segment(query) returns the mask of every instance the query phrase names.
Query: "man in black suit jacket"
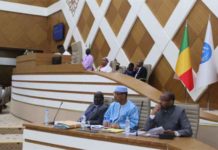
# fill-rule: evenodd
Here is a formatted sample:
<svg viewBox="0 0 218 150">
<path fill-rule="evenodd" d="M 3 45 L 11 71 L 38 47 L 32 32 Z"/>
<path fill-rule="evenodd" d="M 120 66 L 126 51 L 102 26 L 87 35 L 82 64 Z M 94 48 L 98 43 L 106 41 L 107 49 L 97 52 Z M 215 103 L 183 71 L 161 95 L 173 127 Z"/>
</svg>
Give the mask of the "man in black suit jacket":
<svg viewBox="0 0 218 150">
<path fill-rule="evenodd" d="M 143 61 L 141 60 L 137 62 L 137 70 L 135 76 L 135 78 L 145 82 L 146 80 L 147 74 L 147 70 L 143 65 Z"/>
<path fill-rule="evenodd" d="M 186 114 L 185 109 L 178 106 L 174 105 L 175 96 L 173 93 L 169 92 L 165 92 L 161 97 L 160 95 L 160 103 L 156 105 L 152 111 L 151 112 L 149 117 L 146 122 L 144 129 L 147 131 L 153 128 L 162 126 L 164 129 L 165 130 L 164 133 L 169 134 L 176 136 L 183 136 L 188 137 L 192 136 L 193 133 L 192 132 L 191 125 L 188 119 Z"/>
<path fill-rule="evenodd" d="M 87 124 L 88 122 L 92 125 L 98 125 L 102 124 L 104 118 L 104 114 L 106 111 L 108 107 L 108 105 L 104 104 L 104 96 L 102 92 L 96 92 L 94 95 L 94 103 L 90 104 L 88 108 L 86 110 L 84 114 L 86 116 L 86 120 Z M 82 116 L 79 120 L 80 122 L 81 120 Z"/>
</svg>

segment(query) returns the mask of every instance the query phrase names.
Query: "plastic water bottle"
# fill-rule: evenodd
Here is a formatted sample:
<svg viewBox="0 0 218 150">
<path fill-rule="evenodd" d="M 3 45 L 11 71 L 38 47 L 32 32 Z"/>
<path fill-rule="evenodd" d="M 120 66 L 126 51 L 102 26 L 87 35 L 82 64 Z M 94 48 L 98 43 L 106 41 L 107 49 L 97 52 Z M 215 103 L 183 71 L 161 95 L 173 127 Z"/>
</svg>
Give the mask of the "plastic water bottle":
<svg viewBox="0 0 218 150">
<path fill-rule="evenodd" d="M 87 116 L 83 115 L 81 121 L 81 129 L 84 130 L 85 130 L 86 121 L 86 117 Z"/>
<path fill-rule="evenodd" d="M 44 123 L 47 127 L 48 124 L 48 121 L 49 117 L 48 116 L 49 114 L 48 109 L 45 109 L 44 116 Z"/>
<path fill-rule="evenodd" d="M 128 117 L 127 116 L 125 123 L 125 135 L 128 136 L 129 136 L 130 130 L 130 121 Z"/>
</svg>

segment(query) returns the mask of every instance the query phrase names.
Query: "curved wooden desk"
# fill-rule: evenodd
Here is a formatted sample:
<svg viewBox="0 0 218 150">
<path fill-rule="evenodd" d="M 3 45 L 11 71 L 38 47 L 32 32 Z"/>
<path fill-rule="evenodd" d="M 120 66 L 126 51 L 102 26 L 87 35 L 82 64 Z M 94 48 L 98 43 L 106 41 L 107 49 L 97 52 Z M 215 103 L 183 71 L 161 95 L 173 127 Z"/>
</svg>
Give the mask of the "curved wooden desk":
<svg viewBox="0 0 218 150">
<path fill-rule="evenodd" d="M 91 133 L 87 132 L 79 131 L 79 129 L 75 129 L 65 130 L 52 128 L 52 126 L 48 126 L 32 124 L 25 124 L 24 137 L 24 143 L 23 148 L 24 150 L 41 149 L 53 149 L 57 150 L 66 149 L 79 149 L 100 150 L 104 149 L 105 150 L 118 149 L 127 150 L 132 149 L 136 150 L 149 149 L 155 149 L 178 150 L 215 150 L 215 149 L 195 139 L 191 138 L 176 138 L 172 140 L 163 140 L 156 138 L 152 138 L 137 136 L 131 136 L 133 135 L 127 137 L 121 133 L 117 134 L 103 133 L 102 132 L 96 133 Z"/>
<path fill-rule="evenodd" d="M 129 89 L 129 95 L 136 96 L 146 96 L 151 100 L 155 102 L 159 102 L 159 98 L 161 94 L 161 92 L 148 84 L 140 81 L 128 76 L 118 73 L 89 72 L 84 70 L 81 64 L 70 64 L 50 65 L 51 54 L 35 54 L 28 56 L 21 56 L 17 58 L 17 65 L 13 72 L 12 81 L 12 113 L 17 116 L 23 119 L 34 122 L 42 122 L 45 107 L 50 109 L 49 112 L 51 112 L 50 118 L 52 119 L 54 115 L 55 111 L 59 106 L 61 102 L 64 102 L 62 108 L 65 111 L 72 112 L 67 119 L 70 119 L 71 116 L 75 116 L 71 119 L 77 119 L 80 115 L 92 101 L 94 92 L 98 91 L 102 91 L 108 97 L 112 97 L 113 93 L 114 87 L 118 85 L 126 85 Z M 200 113 L 200 118 L 208 120 L 218 122 L 218 115 L 210 114 L 201 110 Z M 39 115 L 31 116 L 33 110 Z M 64 113 L 62 116 L 66 116 Z"/>
</svg>

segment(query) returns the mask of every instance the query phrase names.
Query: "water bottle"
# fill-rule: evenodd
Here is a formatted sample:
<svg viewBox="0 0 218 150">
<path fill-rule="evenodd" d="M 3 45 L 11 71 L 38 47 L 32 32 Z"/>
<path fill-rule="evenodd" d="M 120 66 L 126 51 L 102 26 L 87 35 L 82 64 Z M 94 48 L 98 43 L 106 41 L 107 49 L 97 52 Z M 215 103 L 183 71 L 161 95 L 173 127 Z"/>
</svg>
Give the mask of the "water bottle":
<svg viewBox="0 0 218 150">
<path fill-rule="evenodd" d="M 48 123 L 48 118 L 49 120 L 48 116 L 49 114 L 48 113 L 48 109 L 45 109 L 44 116 L 44 123 L 47 127 Z"/>
<path fill-rule="evenodd" d="M 130 130 L 130 121 L 128 117 L 127 116 L 125 123 L 125 135 L 128 136 L 129 136 Z"/>
<path fill-rule="evenodd" d="M 86 117 L 87 116 L 83 115 L 81 121 L 81 129 L 84 130 L 85 130 L 86 121 Z"/>
</svg>

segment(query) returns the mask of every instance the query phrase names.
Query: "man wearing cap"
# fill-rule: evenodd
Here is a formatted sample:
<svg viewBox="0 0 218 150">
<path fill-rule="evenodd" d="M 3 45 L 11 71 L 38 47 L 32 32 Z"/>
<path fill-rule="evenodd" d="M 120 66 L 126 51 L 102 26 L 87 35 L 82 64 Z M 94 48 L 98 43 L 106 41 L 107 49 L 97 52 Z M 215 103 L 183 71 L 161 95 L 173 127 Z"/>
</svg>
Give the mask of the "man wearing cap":
<svg viewBox="0 0 218 150">
<path fill-rule="evenodd" d="M 137 128 L 139 118 L 138 109 L 135 105 L 134 103 L 127 99 L 128 92 L 127 91 L 127 87 L 123 86 L 117 86 L 115 89 L 114 93 L 114 97 L 115 101 L 111 103 L 109 107 L 104 116 L 104 119 L 103 124 L 105 127 L 120 128 L 125 128 L 125 122 L 127 118 L 130 120 L 130 128 L 133 129 Z"/>
<path fill-rule="evenodd" d="M 101 65 L 97 68 L 96 72 L 97 71 L 102 72 L 112 72 L 112 69 L 109 64 L 109 60 L 105 57 L 103 58 L 102 59 Z"/>
<path fill-rule="evenodd" d="M 165 92 L 161 97 L 160 95 L 160 104 L 156 105 L 154 109 L 151 112 L 150 116 L 147 120 L 146 124 L 145 125 L 145 130 L 148 131 L 148 130 L 153 128 L 162 126 L 165 130 L 164 132 L 170 134 L 172 134 L 176 136 L 192 136 L 192 131 L 190 123 L 186 115 L 184 108 L 179 107 L 174 105 L 175 96 L 173 93 L 169 92 Z"/>
</svg>

